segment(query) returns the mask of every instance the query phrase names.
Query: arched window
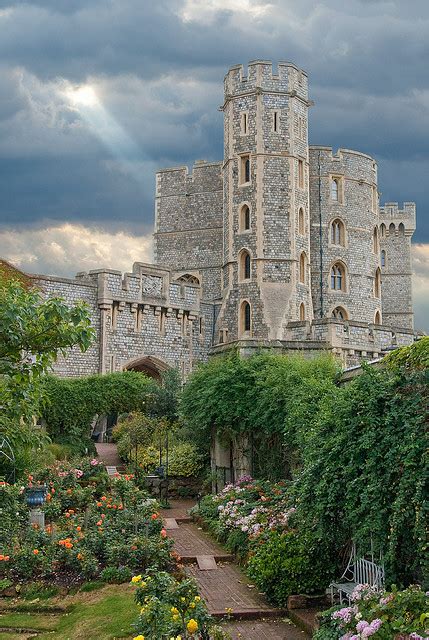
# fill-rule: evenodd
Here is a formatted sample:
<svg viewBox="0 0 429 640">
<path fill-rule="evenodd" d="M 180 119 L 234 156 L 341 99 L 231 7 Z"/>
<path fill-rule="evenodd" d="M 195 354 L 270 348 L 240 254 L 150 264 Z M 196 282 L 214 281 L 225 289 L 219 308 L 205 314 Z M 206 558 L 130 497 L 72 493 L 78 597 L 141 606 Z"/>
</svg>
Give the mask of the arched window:
<svg viewBox="0 0 429 640">
<path fill-rule="evenodd" d="M 331 181 L 330 190 L 331 200 L 338 202 L 339 200 L 339 179 L 337 178 L 332 178 Z"/>
<path fill-rule="evenodd" d="M 399 235 L 404 236 L 405 234 L 405 228 L 403 223 L 400 223 L 398 227 L 398 231 Z"/>
<path fill-rule="evenodd" d="M 382 323 L 381 320 L 381 316 L 380 311 L 377 310 L 375 314 L 374 320 L 374 324 L 379 325 Z"/>
<path fill-rule="evenodd" d="M 250 230 L 250 210 L 249 206 L 246 204 L 241 207 L 240 212 L 240 225 L 239 223 L 240 230 L 245 231 Z"/>
<path fill-rule="evenodd" d="M 395 233 L 395 224 L 393 223 L 392 222 L 389 226 L 389 235 L 394 235 Z"/>
<path fill-rule="evenodd" d="M 243 250 L 240 254 L 239 259 L 239 278 L 241 281 L 246 280 L 251 280 L 251 258 L 249 253 L 247 250 Z"/>
<path fill-rule="evenodd" d="M 375 226 L 373 233 L 373 252 L 376 254 L 378 254 L 379 250 L 379 246 L 378 231 L 376 227 Z"/>
<path fill-rule="evenodd" d="M 374 295 L 377 299 L 381 297 L 381 273 L 379 268 L 378 267 L 375 274 L 374 285 Z"/>
<path fill-rule="evenodd" d="M 345 268 L 343 264 L 338 262 L 332 266 L 331 270 L 331 274 L 330 289 L 338 291 L 346 291 L 346 275 Z"/>
<path fill-rule="evenodd" d="M 300 206 L 298 213 L 298 232 L 301 236 L 305 234 L 305 226 L 304 213 L 304 209 Z"/>
<path fill-rule="evenodd" d="M 381 238 L 384 238 L 385 236 L 386 231 L 386 227 L 384 223 L 383 222 L 380 226 L 380 234 Z"/>
<path fill-rule="evenodd" d="M 303 303 L 301 303 L 299 309 L 299 315 L 300 321 L 305 321 L 306 317 L 305 304 Z"/>
<path fill-rule="evenodd" d="M 381 251 L 381 256 L 380 260 L 381 264 L 381 267 L 385 267 L 386 265 L 386 251 L 384 250 Z"/>
<path fill-rule="evenodd" d="M 332 317 L 341 321 L 345 321 L 348 319 L 348 315 L 346 310 L 342 307 L 340 306 L 333 309 L 332 313 Z"/>
<path fill-rule="evenodd" d="M 243 301 L 240 308 L 240 334 L 246 333 L 250 333 L 251 329 L 251 309 L 250 305 L 248 301 Z"/>
<path fill-rule="evenodd" d="M 334 219 L 331 224 L 330 239 L 331 244 L 345 246 L 345 226 L 343 222 L 339 219 Z"/>
<path fill-rule="evenodd" d="M 299 279 L 300 283 L 305 284 L 306 284 L 307 278 L 307 257 L 305 253 L 306 252 L 302 252 L 300 256 L 299 267 Z"/>
</svg>

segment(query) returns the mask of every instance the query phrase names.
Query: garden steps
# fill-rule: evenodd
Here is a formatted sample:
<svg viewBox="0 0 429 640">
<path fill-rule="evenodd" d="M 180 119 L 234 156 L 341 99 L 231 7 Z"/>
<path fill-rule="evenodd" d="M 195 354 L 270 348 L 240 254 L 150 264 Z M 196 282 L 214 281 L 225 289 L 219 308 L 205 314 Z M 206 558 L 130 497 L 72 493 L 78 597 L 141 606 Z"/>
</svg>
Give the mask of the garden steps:
<svg viewBox="0 0 429 640">
<path fill-rule="evenodd" d="M 317 614 L 324 609 L 290 609 L 288 614 L 290 619 L 294 622 L 296 626 L 303 630 L 311 636 L 318 628 Z"/>
</svg>

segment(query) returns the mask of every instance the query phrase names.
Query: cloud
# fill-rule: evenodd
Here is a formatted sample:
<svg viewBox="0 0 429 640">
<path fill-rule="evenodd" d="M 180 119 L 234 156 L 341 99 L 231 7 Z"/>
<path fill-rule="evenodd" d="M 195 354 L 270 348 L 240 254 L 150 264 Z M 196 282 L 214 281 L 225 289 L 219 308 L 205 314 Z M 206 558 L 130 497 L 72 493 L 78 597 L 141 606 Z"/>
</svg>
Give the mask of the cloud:
<svg viewBox="0 0 429 640">
<path fill-rule="evenodd" d="M 133 236 L 122 232 L 112 233 L 75 224 L 63 224 L 63 225 L 37 229 L 13 230 L 0 232 L 0 255 L 27 272 L 71 277 L 80 271 L 86 271 L 105 267 L 130 272 L 133 262 L 152 262 L 152 235 Z"/>
<path fill-rule="evenodd" d="M 215 20 L 218 13 L 226 13 L 231 15 L 238 14 L 240 18 L 251 19 L 257 18 L 268 12 L 273 8 L 273 4 L 252 2 L 251 0 L 186 0 L 184 5 L 178 13 L 185 22 L 200 22 L 209 24 Z"/>
<path fill-rule="evenodd" d="M 417 330 L 421 330 L 429 334 L 429 244 L 417 244 L 412 246 L 413 268 L 413 294 L 415 317 L 415 326 Z"/>
</svg>

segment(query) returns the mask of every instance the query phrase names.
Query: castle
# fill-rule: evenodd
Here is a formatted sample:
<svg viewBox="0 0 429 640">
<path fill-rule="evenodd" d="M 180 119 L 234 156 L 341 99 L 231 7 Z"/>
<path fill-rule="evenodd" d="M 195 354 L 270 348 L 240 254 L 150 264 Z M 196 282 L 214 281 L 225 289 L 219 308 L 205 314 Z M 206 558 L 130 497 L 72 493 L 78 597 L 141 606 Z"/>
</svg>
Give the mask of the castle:
<svg viewBox="0 0 429 640">
<path fill-rule="evenodd" d="M 135 263 L 131 273 L 102 269 L 79 274 L 73 279 L 33 275 L 48 295 L 61 295 L 71 302 L 82 298 L 88 303 L 98 340 L 85 355 L 75 350 L 57 361 L 57 374 L 71 376 L 128 369 L 141 370 L 156 378 L 168 366 L 178 366 L 185 378 L 197 362 L 235 347 L 243 356 L 261 348 L 312 355 L 326 349 L 338 355 L 346 367 L 376 358 L 388 350 L 414 341 L 411 283 L 411 238 L 415 228 L 415 203 L 406 202 L 401 210 L 396 202 L 379 206 L 376 161 L 362 152 L 308 145 L 308 85 L 306 73 L 290 62 L 280 62 L 274 71 L 271 61 L 251 61 L 246 72 L 240 64 L 229 69 L 224 81 L 224 159 L 220 162 L 197 161 L 190 174 L 186 166 L 163 169 L 156 174 L 154 265 Z"/>
</svg>

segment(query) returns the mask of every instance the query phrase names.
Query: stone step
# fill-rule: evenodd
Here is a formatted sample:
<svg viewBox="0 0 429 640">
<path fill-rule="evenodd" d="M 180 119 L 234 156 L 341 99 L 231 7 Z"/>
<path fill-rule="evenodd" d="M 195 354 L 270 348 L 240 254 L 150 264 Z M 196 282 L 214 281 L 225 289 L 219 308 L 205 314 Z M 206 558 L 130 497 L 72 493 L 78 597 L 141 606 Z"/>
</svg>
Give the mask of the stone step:
<svg viewBox="0 0 429 640">
<path fill-rule="evenodd" d="M 295 625 L 304 631 L 311 636 L 318 628 L 317 615 L 320 611 L 320 609 L 290 609 L 288 613 L 289 618 L 293 621 Z"/>
<path fill-rule="evenodd" d="M 197 556 L 197 563 L 200 570 L 203 571 L 216 570 L 217 567 L 215 558 L 212 556 L 208 555 L 205 555 L 201 556 Z"/>
<path fill-rule="evenodd" d="M 276 620 L 283 617 L 288 617 L 288 611 L 281 609 L 265 609 L 256 607 L 254 608 L 244 608 L 242 609 L 238 608 L 230 610 L 232 608 L 227 608 L 228 612 L 224 609 L 223 611 L 217 610 L 210 610 L 210 615 L 217 619 L 223 619 L 226 617 L 232 620 L 251 620 L 272 619 Z"/>
</svg>

